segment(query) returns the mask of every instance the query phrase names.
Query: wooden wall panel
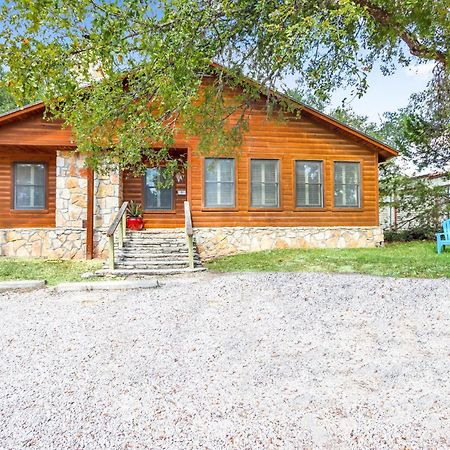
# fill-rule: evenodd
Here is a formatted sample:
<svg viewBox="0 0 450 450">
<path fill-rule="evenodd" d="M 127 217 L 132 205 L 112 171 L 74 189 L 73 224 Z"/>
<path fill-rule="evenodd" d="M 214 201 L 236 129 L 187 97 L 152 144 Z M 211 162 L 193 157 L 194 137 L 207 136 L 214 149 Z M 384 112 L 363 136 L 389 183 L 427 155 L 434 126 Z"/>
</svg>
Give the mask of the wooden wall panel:
<svg viewBox="0 0 450 450">
<path fill-rule="evenodd" d="M 237 178 L 236 208 L 210 209 L 204 207 L 203 188 L 203 173 L 204 157 L 195 152 L 197 143 L 194 139 L 189 142 L 193 155 L 190 161 L 191 181 L 189 196 L 194 227 L 236 226 L 378 226 L 378 175 L 377 168 L 378 160 L 376 152 L 361 141 L 350 137 L 333 127 L 305 114 L 300 119 L 289 115 L 285 121 L 268 120 L 261 104 L 260 109 L 252 112 L 249 129 L 245 136 L 241 152 L 236 161 Z M 267 211 L 250 207 L 250 158 L 271 158 L 280 160 L 280 209 Z M 303 159 L 322 160 L 324 169 L 324 208 L 305 209 L 297 209 L 295 205 L 295 176 L 294 161 Z M 333 161 L 357 161 L 361 163 L 362 185 L 361 208 L 333 208 Z"/>
<path fill-rule="evenodd" d="M 184 202 L 186 199 L 186 195 L 179 195 L 176 191 L 186 191 L 186 176 L 181 180 L 176 180 L 174 187 L 174 210 L 161 212 L 155 211 L 144 213 L 144 220 L 145 228 L 175 228 L 184 227 Z M 124 201 L 134 201 L 144 205 L 144 185 L 142 176 L 136 177 L 126 171 L 123 175 L 123 197 Z M 179 157 L 187 151 L 176 152 Z"/>
<path fill-rule="evenodd" d="M 245 134 L 241 151 L 237 158 L 237 174 L 236 207 L 231 209 L 208 209 L 203 207 L 203 157 L 197 153 L 197 139 L 186 139 L 183 135 L 176 136 L 174 148 L 187 149 L 190 155 L 187 179 L 175 186 L 176 190 L 187 189 L 187 198 L 191 203 L 194 227 L 234 226 L 378 226 L 378 183 L 377 174 L 378 154 L 374 146 L 305 111 L 298 117 L 287 114 L 284 120 L 268 119 L 265 112 L 265 103 L 262 99 L 252 110 L 248 130 Z M 36 111 L 13 121 L 3 123 L 0 128 L 0 146 L 14 145 L 16 150 L 0 154 L 0 205 L 0 226 L 54 226 L 54 178 L 49 180 L 49 213 L 28 215 L 23 212 L 19 222 L 9 219 L 20 215 L 10 211 L 10 165 L 12 152 L 38 160 L 47 155 L 49 159 L 49 174 L 54 177 L 54 154 L 38 148 L 59 148 L 73 146 L 70 130 L 62 129 L 60 123 L 44 121 L 41 111 Z M 281 205 L 280 209 L 267 211 L 251 208 L 249 202 L 249 158 L 274 158 L 280 160 Z M 295 209 L 295 184 L 294 161 L 298 159 L 315 159 L 324 161 L 325 206 L 321 209 Z M 360 161 L 362 171 L 362 208 L 333 208 L 333 162 L 337 160 Z M 176 206 L 174 212 L 160 213 L 145 213 L 145 227 L 184 227 L 184 213 L 183 204 L 185 196 L 176 195 Z M 142 178 L 123 174 L 123 190 L 124 200 L 133 200 L 143 203 L 143 194 Z M 27 145 L 35 145 L 34 152 L 27 150 Z"/>
<path fill-rule="evenodd" d="M 47 150 L 32 148 L 27 150 L 21 149 L 0 147 L 0 228 L 22 228 L 45 227 L 55 227 L 55 205 L 56 183 L 56 152 L 53 150 Z M 25 211 L 13 210 L 13 166 L 14 162 L 42 162 L 47 164 L 47 206 L 45 210 L 39 211 Z"/>
<path fill-rule="evenodd" d="M 44 146 L 48 147 L 52 146 L 65 147 L 76 147 L 73 141 L 70 128 L 62 128 L 62 121 L 48 121 L 43 118 L 43 111 L 38 111 L 26 115 L 15 120 L 1 124 L 0 129 L 0 145 L 19 145 Z"/>
</svg>

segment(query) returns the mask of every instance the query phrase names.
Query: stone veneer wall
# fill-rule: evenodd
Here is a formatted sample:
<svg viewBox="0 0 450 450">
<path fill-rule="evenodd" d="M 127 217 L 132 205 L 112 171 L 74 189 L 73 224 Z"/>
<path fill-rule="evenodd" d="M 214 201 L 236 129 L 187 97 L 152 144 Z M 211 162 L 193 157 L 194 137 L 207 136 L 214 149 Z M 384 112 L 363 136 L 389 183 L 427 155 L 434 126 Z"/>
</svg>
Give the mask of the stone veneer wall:
<svg viewBox="0 0 450 450">
<path fill-rule="evenodd" d="M 45 257 L 51 259 L 84 259 L 86 255 L 86 230 L 78 228 L 41 228 L 33 229 L 25 228 L 23 229 L 4 229 L 0 230 L 0 256 L 19 257 Z M 94 234 L 94 255 L 97 257 L 104 257 L 107 242 L 105 234 L 102 230 L 96 230 Z"/>
<path fill-rule="evenodd" d="M 73 151 L 58 151 L 56 159 L 56 227 L 73 228 L 82 228 L 83 222 L 87 216 L 87 170 L 84 166 L 84 162 L 85 158 Z"/>
<path fill-rule="evenodd" d="M 56 228 L 40 228 L 0 229 L 0 256 L 23 257 L 45 257 L 53 259 L 84 259 L 86 254 L 86 230 L 83 223 L 87 216 L 87 177 L 88 171 L 85 165 L 85 157 L 73 151 L 59 150 L 56 157 Z M 120 178 L 118 173 L 113 173 L 109 175 L 96 175 L 94 182 L 95 208 L 94 227 L 94 257 L 105 257 L 107 253 L 107 247 L 106 230 L 120 206 L 121 196 Z"/>
<path fill-rule="evenodd" d="M 94 182 L 94 194 L 95 198 L 94 205 L 94 226 L 97 228 L 108 228 L 118 211 L 122 202 L 122 185 L 119 173 L 116 171 L 106 175 L 96 174 Z"/>
<path fill-rule="evenodd" d="M 384 242 L 382 227 L 221 227 L 219 228 L 195 228 L 194 236 L 200 256 L 204 259 L 241 253 L 284 248 L 362 248 L 382 246 Z"/>
</svg>

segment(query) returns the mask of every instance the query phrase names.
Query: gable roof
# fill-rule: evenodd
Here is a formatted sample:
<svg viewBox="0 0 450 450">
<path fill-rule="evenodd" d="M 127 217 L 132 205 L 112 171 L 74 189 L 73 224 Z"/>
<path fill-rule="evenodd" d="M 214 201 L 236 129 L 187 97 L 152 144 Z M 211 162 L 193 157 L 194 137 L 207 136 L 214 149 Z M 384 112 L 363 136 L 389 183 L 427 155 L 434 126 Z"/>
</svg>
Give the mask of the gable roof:
<svg viewBox="0 0 450 450">
<path fill-rule="evenodd" d="M 0 125 L 7 123 L 16 119 L 23 118 L 32 113 L 45 110 L 44 102 L 40 101 L 30 104 L 26 105 L 22 107 L 0 114 Z"/>
<path fill-rule="evenodd" d="M 271 95 L 290 103 L 297 109 L 321 121 L 347 135 L 362 142 L 378 152 L 381 161 L 385 161 L 399 154 L 395 149 L 379 140 L 328 115 L 293 98 L 287 95 L 274 90 L 270 90 Z M 43 102 L 36 102 L 0 115 L 0 125 L 25 117 L 33 113 L 46 110 Z M 246 81 L 255 85 L 262 91 L 262 85 L 247 77 L 243 77 Z M 212 65 L 227 70 L 216 63 Z"/>
</svg>

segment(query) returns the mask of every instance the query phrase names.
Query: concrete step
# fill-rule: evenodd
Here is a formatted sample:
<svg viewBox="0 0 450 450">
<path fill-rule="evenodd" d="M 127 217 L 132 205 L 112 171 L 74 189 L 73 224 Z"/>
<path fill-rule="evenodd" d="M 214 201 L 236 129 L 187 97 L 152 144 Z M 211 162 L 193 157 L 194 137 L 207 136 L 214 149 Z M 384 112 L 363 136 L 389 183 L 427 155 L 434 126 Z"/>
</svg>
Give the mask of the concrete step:
<svg viewBox="0 0 450 450">
<path fill-rule="evenodd" d="M 157 234 L 185 234 L 185 232 L 184 228 L 157 228 L 147 229 L 149 228 L 138 231 L 131 230 L 127 229 L 127 234 L 134 235 L 138 235 Z"/>
<path fill-rule="evenodd" d="M 188 263 L 172 261 L 166 262 L 153 262 L 147 261 L 149 262 L 139 261 L 122 261 L 116 262 L 115 267 L 116 268 L 129 269 L 127 268 L 148 269 L 154 269 L 175 268 L 188 268 L 189 264 Z M 107 268 L 107 266 L 104 267 Z"/>
<path fill-rule="evenodd" d="M 178 246 L 186 246 L 187 244 L 185 240 L 156 240 L 150 239 L 148 240 L 124 240 L 124 245 L 164 245 L 169 246 L 173 245 Z"/>
<path fill-rule="evenodd" d="M 151 242 L 153 241 L 145 242 L 135 242 L 125 241 L 123 244 L 124 247 L 169 247 L 167 248 L 174 247 L 187 247 L 187 243 L 183 241 L 179 242 Z M 115 246 L 118 247 L 118 245 Z"/>
<path fill-rule="evenodd" d="M 202 267 L 192 269 L 188 268 L 176 269 L 116 269 L 112 270 L 108 269 L 101 269 L 94 272 L 99 275 L 106 275 L 108 274 L 120 276 L 139 275 L 145 276 L 158 275 L 162 276 L 165 275 L 171 275 L 187 273 L 201 272 L 207 270 Z"/>
<path fill-rule="evenodd" d="M 146 242 L 142 242 L 124 241 L 124 247 L 139 247 L 143 246 L 164 247 L 187 247 L 187 243 L 185 241 L 161 242 L 156 242 L 150 241 Z"/>
<path fill-rule="evenodd" d="M 117 253 L 116 257 L 118 260 L 131 259 L 150 261 L 155 260 L 163 260 L 167 259 L 172 260 L 189 260 L 189 255 L 186 251 L 185 253 L 174 253 L 170 254 L 166 253 L 123 253 Z M 199 259 L 198 256 L 194 256 L 194 259 Z"/>
<path fill-rule="evenodd" d="M 121 263 L 115 265 L 115 269 L 132 270 L 154 270 L 171 269 L 175 270 L 176 269 L 182 269 L 189 268 L 189 264 L 174 264 L 169 266 L 165 265 L 153 264 L 149 264 L 141 265 L 137 264 L 133 265 L 126 264 L 119 264 Z M 194 264 L 194 268 L 201 267 L 199 264 Z M 109 268 L 106 264 L 102 269 L 107 269 Z"/>
</svg>

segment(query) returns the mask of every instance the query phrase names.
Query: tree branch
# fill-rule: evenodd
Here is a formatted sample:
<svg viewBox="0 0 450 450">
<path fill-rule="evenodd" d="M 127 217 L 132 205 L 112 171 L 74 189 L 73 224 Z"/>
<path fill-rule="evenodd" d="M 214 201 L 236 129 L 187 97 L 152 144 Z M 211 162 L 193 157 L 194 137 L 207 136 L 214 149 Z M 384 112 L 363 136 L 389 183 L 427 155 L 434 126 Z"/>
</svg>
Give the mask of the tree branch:
<svg viewBox="0 0 450 450">
<path fill-rule="evenodd" d="M 418 36 L 404 28 L 392 15 L 392 14 L 382 8 L 372 4 L 369 0 L 352 0 L 357 4 L 365 8 L 372 17 L 382 25 L 390 28 L 394 28 L 398 34 L 399 38 L 408 46 L 410 53 L 414 56 L 422 58 L 435 60 L 445 67 L 448 65 L 447 56 L 445 53 L 434 48 L 430 48 L 423 44 Z"/>
</svg>

